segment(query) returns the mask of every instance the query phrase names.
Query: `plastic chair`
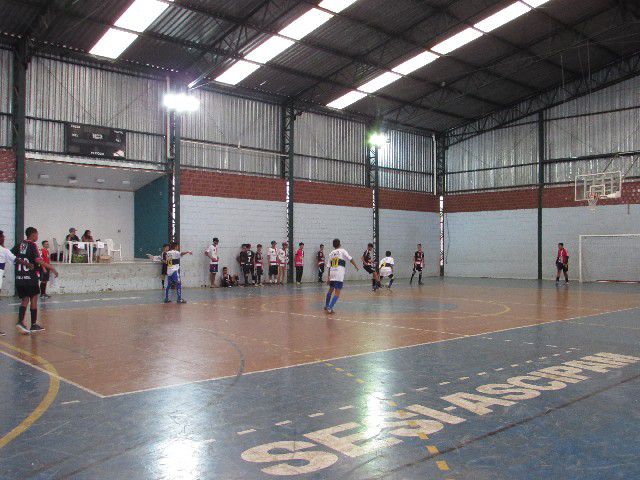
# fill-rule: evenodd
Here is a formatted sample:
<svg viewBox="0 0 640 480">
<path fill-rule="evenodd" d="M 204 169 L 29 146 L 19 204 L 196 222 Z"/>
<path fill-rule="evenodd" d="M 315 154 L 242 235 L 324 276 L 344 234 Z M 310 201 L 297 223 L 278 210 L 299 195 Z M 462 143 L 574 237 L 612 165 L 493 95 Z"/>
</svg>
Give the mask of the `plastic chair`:
<svg viewBox="0 0 640 480">
<path fill-rule="evenodd" d="M 117 252 L 119 254 L 120 262 L 122 262 L 122 247 L 120 244 L 118 249 L 115 248 L 115 245 L 113 239 L 105 239 L 104 242 L 106 246 L 107 250 L 107 255 L 112 255 L 112 253 L 116 253 Z"/>
<path fill-rule="evenodd" d="M 54 251 L 56 255 L 56 261 L 59 262 L 64 262 L 65 254 L 65 248 L 58 242 L 56 238 L 52 238 L 53 248 L 54 246 Z"/>
</svg>

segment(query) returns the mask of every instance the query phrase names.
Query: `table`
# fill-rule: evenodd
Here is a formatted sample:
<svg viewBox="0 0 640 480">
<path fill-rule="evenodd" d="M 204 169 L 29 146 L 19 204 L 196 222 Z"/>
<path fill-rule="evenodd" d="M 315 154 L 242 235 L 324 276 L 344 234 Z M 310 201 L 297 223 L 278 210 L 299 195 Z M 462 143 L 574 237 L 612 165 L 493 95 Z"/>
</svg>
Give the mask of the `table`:
<svg viewBox="0 0 640 480">
<path fill-rule="evenodd" d="M 88 263 L 93 263 L 93 256 L 92 254 L 95 247 L 96 252 L 104 248 L 105 246 L 104 242 L 99 241 L 95 242 L 71 241 L 67 241 L 68 254 L 67 263 L 71 264 L 72 256 L 72 252 L 74 244 L 79 249 L 84 249 L 86 248 L 88 260 Z"/>
</svg>

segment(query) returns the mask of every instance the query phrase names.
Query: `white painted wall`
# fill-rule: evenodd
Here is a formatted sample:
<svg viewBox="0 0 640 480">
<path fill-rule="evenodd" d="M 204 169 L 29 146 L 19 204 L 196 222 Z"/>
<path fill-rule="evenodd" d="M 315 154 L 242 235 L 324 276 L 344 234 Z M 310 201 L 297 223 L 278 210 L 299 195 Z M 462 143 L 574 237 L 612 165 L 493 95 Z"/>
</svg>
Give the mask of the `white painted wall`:
<svg viewBox="0 0 640 480">
<path fill-rule="evenodd" d="M 450 276 L 507 278 L 537 278 L 537 209 L 450 213 L 445 215 L 445 275 Z"/>
<path fill-rule="evenodd" d="M 294 218 L 295 246 L 301 242 L 305 242 L 305 265 L 303 281 L 317 281 L 317 269 L 316 254 L 321 243 L 325 245 L 325 256 L 333 250 L 332 242 L 334 238 L 339 238 L 343 246 L 361 267 L 360 257 L 373 236 L 372 213 L 370 208 L 353 207 L 300 203 L 295 205 Z M 346 280 L 363 280 L 371 277 L 361 270 L 357 273 L 353 267 L 348 267 Z M 324 277 L 326 281 L 326 271 Z"/>
<path fill-rule="evenodd" d="M 180 202 L 181 211 L 181 249 L 194 251 L 194 256 L 185 258 L 181 265 L 183 283 L 189 287 L 208 285 L 208 271 L 209 259 L 202 253 L 210 244 L 213 237 L 219 237 L 220 270 L 227 265 L 232 273 L 238 273 L 238 265 L 236 259 L 242 243 L 251 243 L 252 247 L 261 242 L 264 254 L 271 241 L 276 240 L 279 244 L 286 239 L 286 208 L 284 202 L 266 201 L 183 195 Z"/>
<path fill-rule="evenodd" d="M 413 255 L 417 248 L 417 243 L 422 243 L 425 254 L 425 276 L 432 276 L 439 275 L 439 254 L 440 250 L 439 241 L 439 214 L 428 212 L 416 212 L 400 210 L 391 210 L 381 209 L 380 214 L 380 255 L 384 256 L 385 250 L 390 250 L 396 262 L 396 277 L 401 278 L 410 278 L 413 267 Z"/>
<path fill-rule="evenodd" d="M 14 229 L 15 231 L 15 185 L 12 183 L 0 183 L 0 204 L 3 208 L 0 208 L 0 229 L 5 233 L 5 246 L 10 249 L 14 246 L 15 242 Z M 12 267 L 8 266 L 6 272 L 2 289 L 0 295 L 5 296 L 13 295 L 14 291 L 14 271 Z"/>
<path fill-rule="evenodd" d="M 116 245 L 121 244 L 123 260 L 132 260 L 134 252 L 134 192 L 56 187 L 50 186 L 27 185 L 25 201 L 25 225 L 37 227 L 40 240 L 49 240 L 53 249 L 51 239 L 55 238 L 62 243 L 70 227 L 75 227 L 80 238 L 86 229 L 92 231 L 94 239 L 112 238 Z"/>
<path fill-rule="evenodd" d="M 621 205 L 598 206 L 595 211 L 590 211 L 586 206 L 582 207 L 548 208 L 543 210 L 543 274 L 545 278 L 555 278 L 555 260 L 557 252 L 557 244 L 562 241 L 570 254 L 570 278 L 578 279 L 578 249 L 579 235 L 604 234 L 640 233 L 640 204 Z M 635 252 L 637 256 L 629 258 L 630 261 L 637 261 L 639 252 Z M 603 255 L 616 253 L 615 252 L 603 252 Z M 640 265 L 636 265 L 639 270 Z"/>
</svg>

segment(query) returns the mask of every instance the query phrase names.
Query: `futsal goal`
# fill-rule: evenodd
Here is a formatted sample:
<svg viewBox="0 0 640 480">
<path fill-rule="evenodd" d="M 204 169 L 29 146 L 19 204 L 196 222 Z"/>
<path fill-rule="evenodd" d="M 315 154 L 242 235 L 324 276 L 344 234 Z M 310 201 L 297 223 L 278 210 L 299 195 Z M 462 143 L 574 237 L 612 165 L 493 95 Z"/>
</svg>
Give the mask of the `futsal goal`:
<svg viewBox="0 0 640 480">
<path fill-rule="evenodd" d="M 640 233 L 633 234 L 583 235 L 579 235 L 579 282 L 587 282 L 605 281 L 616 282 L 640 282 Z"/>
</svg>

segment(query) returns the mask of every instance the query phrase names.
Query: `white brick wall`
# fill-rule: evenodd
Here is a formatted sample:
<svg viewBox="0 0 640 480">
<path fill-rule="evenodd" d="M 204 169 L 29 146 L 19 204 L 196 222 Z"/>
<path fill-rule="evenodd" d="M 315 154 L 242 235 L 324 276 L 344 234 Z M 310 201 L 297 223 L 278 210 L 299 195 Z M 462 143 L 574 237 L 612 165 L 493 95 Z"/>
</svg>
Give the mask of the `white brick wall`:
<svg viewBox="0 0 640 480">
<path fill-rule="evenodd" d="M 284 202 L 263 201 L 214 197 L 192 196 L 183 195 L 181 199 L 181 249 L 194 251 L 194 256 L 185 258 L 181 266 L 184 285 L 192 287 L 208 285 L 208 271 L 209 259 L 202 254 L 210 244 L 214 236 L 219 238 L 220 269 L 227 265 L 232 273 L 238 273 L 238 265 L 236 259 L 242 243 L 251 243 L 252 247 L 261 242 L 265 254 L 271 240 L 276 240 L 279 244 L 286 239 L 286 208 Z"/>
<path fill-rule="evenodd" d="M 381 209 L 380 214 L 380 253 L 383 257 L 385 250 L 390 250 L 396 262 L 396 276 L 400 278 L 410 278 L 413 266 L 413 255 L 418 243 L 422 243 L 425 251 L 425 275 L 439 275 L 439 215 L 435 213 L 403 211 L 399 210 L 389 210 Z"/>
<path fill-rule="evenodd" d="M 592 212 L 586 207 L 573 207 L 544 209 L 543 214 L 543 274 L 545 278 L 555 278 L 555 260 L 557 252 L 557 244 L 563 242 L 570 254 L 570 278 L 577 279 L 578 275 L 578 235 L 599 234 L 640 233 L 640 205 L 636 204 L 624 205 L 599 206 Z"/>
<path fill-rule="evenodd" d="M 15 238 L 14 234 L 15 226 L 15 185 L 12 183 L 0 183 L 0 205 L 3 205 L 0 209 L 0 230 L 3 230 L 6 238 L 5 245 L 8 248 L 12 248 L 15 243 Z M 14 294 L 14 273 L 13 268 L 8 267 L 6 273 L 2 290 L 0 295 L 7 296 Z"/>
<path fill-rule="evenodd" d="M 445 275 L 452 276 L 510 278 L 537 278 L 537 210 L 529 209 L 525 210 L 514 210 L 479 212 L 450 213 L 445 216 Z"/>
<path fill-rule="evenodd" d="M 326 256 L 333 248 L 331 243 L 334 238 L 339 238 L 343 246 L 355 260 L 360 268 L 361 264 L 360 258 L 368 243 L 372 241 L 373 231 L 371 209 L 366 208 L 299 203 L 295 205 L 294 219 L 295 245 L 301 242 L 305 242 L 305 265 L 303 281 L 317 281 L 316 253 L 321 242 L 325 245 Z M 370 277 L 361 270 L 357 273 L 351 266 L 347 272 L 347 280 L 366 279 Z"/>
</svg>

